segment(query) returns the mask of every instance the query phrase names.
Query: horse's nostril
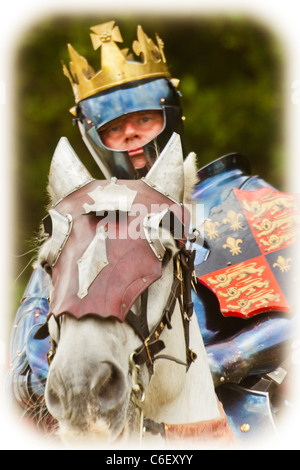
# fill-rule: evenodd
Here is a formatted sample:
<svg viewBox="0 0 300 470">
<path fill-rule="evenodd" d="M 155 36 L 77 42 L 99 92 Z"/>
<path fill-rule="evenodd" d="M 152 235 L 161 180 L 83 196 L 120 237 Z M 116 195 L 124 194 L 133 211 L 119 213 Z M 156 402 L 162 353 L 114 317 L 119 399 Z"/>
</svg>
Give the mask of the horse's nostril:
<svg viewBox="0 0 300 470">
<path fill-rule="evenodd" d="M 79 422 L 83 421 L 92 414 L 99 415 L 105 415 L 118 408 L 125 398 L 126 392 L 126 382 L 124 374 L 120 368 L 116 365 L 106 361 L 94 364 L 93 371 L 87 374 L 80 375 L 77 369 L 77 375 L 70 373 L 70 369 L 66 371 L 58 370 L 58 365 L 49 373 L 46 391 L 46 400 L 47 406 L 51 414 L 58 420 L 75 419 Z M 86 378 L 88 374 L 89 379 Z"/>
<path fill-rule="evenodd" d="M 118 367 L 113 364 L 106 362 L 102 362 L 97 370 L 94 374 L 91 381 L 90 388 L 92 395 L 99 400 L 99 405 L 102 411 L 106 412 L 115 407 L 124 397 L 126 387 L 124 374 Z"/>
<path fill-rule="evenodd" d="M 66 419 L 66 410 L 63 404 L 63 400 L 60 398 L 53 388 L 51 388 L 48 392 L 46 398 L 46 400 L 47 406 L 52 415 L 57 419 L 62 419 L 62 418 Z"/>
<path fill-rule="evenodd" d="M 91 392 L 95 395 L 99 393 L 102 387 L 106 387 L 109 382 L 110 382 L 112 373 L 112 368 L 108 363 L 104 362 L 102 364 L 101 362 L 97 368 L 96 366 L 96 370 L 92 376 L 90 386 Z"/>
<path fill-rule="evenodd" d="M 64 379 L 55 371 L 51 371 L 48 377 L 45 395 L 46 403 L 49 410 L 52 415 L 58 420 L 63 418 L 66 419 L 68 414 L 70 414 L 70 410 L 68 410 L 67 399 L 67 393 Z"/>
</svg>

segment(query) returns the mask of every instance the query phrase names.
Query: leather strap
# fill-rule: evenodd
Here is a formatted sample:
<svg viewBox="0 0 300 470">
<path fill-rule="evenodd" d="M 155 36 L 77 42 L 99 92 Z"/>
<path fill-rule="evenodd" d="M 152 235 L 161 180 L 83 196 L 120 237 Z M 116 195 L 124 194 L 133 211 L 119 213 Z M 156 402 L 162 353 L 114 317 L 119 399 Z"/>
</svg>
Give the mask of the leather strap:
<svg viewBox="0 0 300 470">
<path fill-rule="evenodd" d="M 159 321 L 150 332 L 148 332 L 147 319 L 147 299 L 142 300 L 142 310 L 140 315 L 136 316 L 130 311 L 127 320 L 144 343 L 135 351 L 134 360 L 137 365 L 146 363 L 151 372 L 153 366 L 153 362 L 158 359 L 166 359 L 171 360 L 186 366 L 187 370 L 192 362 L 196 359 L 196 355 L 189 347 L 189 325 L 191 317 L 193 313 L 193 303 L 191 299 L 191 288 L 194 265 L 195 251 L 186 250 L 183 246 L 175 259 L 175 266 L 174 271 L 175 275 L 170 294 L 166 305 L 163 311 L 161 319 Z M 179 301 L 183 324 L 186 347 L 186 363 L 178 359 L 168 355 L 163 355 L 157 356 L 158 353 L 165 348 L 164 342 L 159 339 L 161 334 L 165 327 L 172 329 L 171 320 L 177 300 Z"/>
<path fill-rule="evenodd" d="M 214 441 L 226 445 L 226 448 L 231 447 L 231 448 L 236 447 L 236 440 L 233 433 L 228 424 L 227 416 L 224 411 L 223 406 L 219 400 L 218 405 L 220 414 L 219 418 L 191 423 L 176 424 L 158 423 L 150 419 L 144 418 L 144 427 L 146 431 L 155 435 L 159 434 L 168 441 L 181 441 L 185 439 L 203 444 Z"/>
<path fill-rule="evenodd" d="M 171 320 L 179 293 L 180 287 L 180 280 L 175 276 L 173 283 L 171 291 L 165 308 L 164 308 L 162 316 L 160 320 L 150 332 L 146 339 L 143 338 L 143 344 L 136 350 L 134 358 L 135 363 L 138 365 L 145 363 L 149 366 L 152 365 L 156 355 L 163 349 L 166 347 L 163 341 L 159 339 L 162 332 L 166 326 L 170 329 L 172 328 L 171 324 Z"/>
<path fill-rule="evenodd" d="M 193 423 L 177 424 L 164 424 L 164 430 L 166 441 L 182 440 L 186 439 L 203 444 L 211 442 L 223 443 L 227 447 L 236 447 L 236 440 L 233 433 L 228 424 L 227 417 L 222 406 L 221 402 L 218 402 L 220 417 L 212 420 L 205 420 Z"/>
<path fill-rule="evenodd" d="M 133 313 L 130 309 L 127 315 L 126 320 L 131 326 L 143 342 L 149 336 L 149 331 L 147 319 L 147 310 L 148 292 L 147 288 L 141 295 L 141 312 L 138 314 Z"/>
<path fill-rule="evenodd" d="M 191 318 L 193 314 L 193 309 L 194 305 L 191 298 L 192 279 L 194 268 L 195 251 L 190 251 L 182 249 L 180 253 L 181 259 L 181 265 L 184 272 L 183 279 L 184 286 L 183 287 L 183 294 L 182 317 L 185 337 L 187 356 L 187 368 L 189 368 L 192 362 L 196 359 L 196 355 L 189 347 L 189 325 Z"/>
</svg>

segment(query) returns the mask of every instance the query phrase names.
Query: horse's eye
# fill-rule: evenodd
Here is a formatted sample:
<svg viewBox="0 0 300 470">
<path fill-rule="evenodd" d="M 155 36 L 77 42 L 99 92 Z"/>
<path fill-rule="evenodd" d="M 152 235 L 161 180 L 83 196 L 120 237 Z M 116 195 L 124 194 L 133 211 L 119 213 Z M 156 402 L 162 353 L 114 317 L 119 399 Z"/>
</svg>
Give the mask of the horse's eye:
<svg viewBox="0 0 300 470">
<path fill-rule="evenodd" d="M 45 272 L 51 276 L 52 274 L 52 267 L 48 262 L 44 262 L 42 266 L 45 271 Z"/>
<path fill-rule="evenodd" d="M 170 260 L 172 256 L 172 251 L 168 249 L 167 248 L 163 258 L 162 263 L 163 266 L 167 264 Z"/>
</svg>

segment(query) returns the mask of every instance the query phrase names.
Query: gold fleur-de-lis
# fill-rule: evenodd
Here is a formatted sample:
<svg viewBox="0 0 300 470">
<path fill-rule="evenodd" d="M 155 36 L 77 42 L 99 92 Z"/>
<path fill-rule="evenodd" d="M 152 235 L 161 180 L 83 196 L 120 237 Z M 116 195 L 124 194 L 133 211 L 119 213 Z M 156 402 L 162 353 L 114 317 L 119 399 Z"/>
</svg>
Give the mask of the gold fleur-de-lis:
<svg viewBox="0 0 300 470">
<path fill-rule="evenodd" d="M 231 237 L 228 237 L 226 240 L 226 244 L 222 245 L 224 249 L 229 248 L 232 255 L 232 256 L 240 254 L 242 252 L 240 247 L 239 245 L 244 242 L 243 241 L 242 239 L 235 239 Z"/>
<path fill-rule="evenodd" d="M 223 223 L 225 224 L 230 223 L 233 230 L 234 231 L 238 230 L 242 228 L 241 222 L 238 220 L 244 216 L 240 213 L 236 213 L 235 211 L 231 210 L 230 209 L 227 213 L 227 217 L 223 219 Z"/>
<path fill-rule="evenodd" d="M 277 267 L 279 268 L 281 272 L 286 272 L 290 270 L 291 269 L 291 265 L 289 264 L 291 260 L 291 258 L 283 258 L 285 257 L 281 256 L 282 255 L 278 256 L 277 260 L 273 265 L 273 267 Z"/>
<path fill-rule="evenodd" d="M 216 231 L 216 227 L 220 225 L 218 221 L 214 221 L 214 222 L 208 219 L 207 219 L 204 224 L 204 229 L 205 231 L 208 235 L 209 239 L 213 239 L 219 237 L 219 234 L 217 230 Z"/>
</svg>

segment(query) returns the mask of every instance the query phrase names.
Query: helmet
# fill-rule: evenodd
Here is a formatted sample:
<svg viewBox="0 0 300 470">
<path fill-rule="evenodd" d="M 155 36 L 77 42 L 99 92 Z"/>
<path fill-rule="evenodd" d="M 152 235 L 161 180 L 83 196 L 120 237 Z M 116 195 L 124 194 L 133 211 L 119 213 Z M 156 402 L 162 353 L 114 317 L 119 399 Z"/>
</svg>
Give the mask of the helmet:
<svg viewBox="0 0 300 470">
<path fill-rule="evenodd" d="M 178 95 L 171 82 L 164 78 L 149 80 L 136 81 L 124 86 L 117 87 L 107 92 L 103 92 L 80 102 L 77 107 L 78 125 L 84 141 L 105 177 L 115 176 L 122 179 L 132 179 L 145 175 L 168 141 L 174 131 L 182 135 L 182 118 Z M 117 149 L 111 149 L 102 142 L 99 131 L 103 125 L 121 116 L 134 112 L 147 110 L 161 110 L 163 114 L 163 127 L 160 133 L 143 146 L 145 164 L 144 168 L 135 169 L 127 151 L 121 151 Z"/>
<path fill-rule="evenodd" d="M 71 82 L 75 96 L 76 106 L 72 112 L 75 116 L 83 139 L 91 154 L 106 178 L 113 176 L 123 179 L 130 179 L 139 178 L 145 175 L 163 149 L 174 131 L 182 136 L 183 132 L 182 113 L 180 105 L 180 94 L 176 88 L 178 81 L 171 78 L 166 65 L 162 41 L 157 36 L 157 46 L 143 31 L 138 25 L 137 34 L 138 40 L 133 43 L 133 50 L 137 55 L 141 55 L 143 62 L 137 62 L 132 55 L 124 55 L 115 42 L 122 42 L 119 30 L 113 21 L 92 27 L 91 39 L 95 49 L 101 46 L 101 58 L 102 70 L 95 73 L 85 59 L 81 56 L 69 45 L 70 61 L 70 72 L 64 64 L 64 72 Z M 163 116 L 163 125 L 161 131 L 153 138 L 142 146 L 146 165 L 138 170 L 134 167 L 127 151 L 109 148 L 103 143 L 100 133 L 102 127 L 122 116 L 126 116 L 139 111 L 161 111 Z"/>
</svg>

